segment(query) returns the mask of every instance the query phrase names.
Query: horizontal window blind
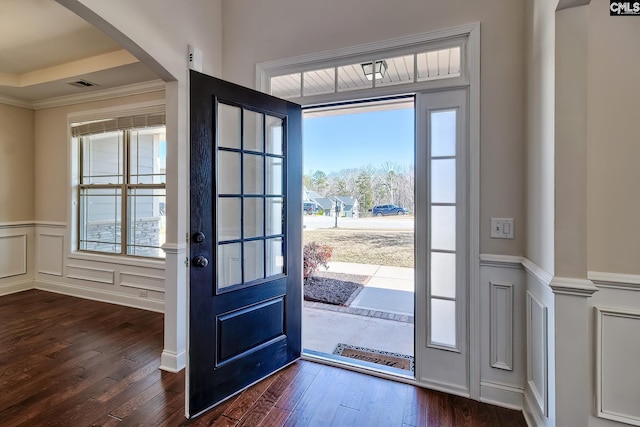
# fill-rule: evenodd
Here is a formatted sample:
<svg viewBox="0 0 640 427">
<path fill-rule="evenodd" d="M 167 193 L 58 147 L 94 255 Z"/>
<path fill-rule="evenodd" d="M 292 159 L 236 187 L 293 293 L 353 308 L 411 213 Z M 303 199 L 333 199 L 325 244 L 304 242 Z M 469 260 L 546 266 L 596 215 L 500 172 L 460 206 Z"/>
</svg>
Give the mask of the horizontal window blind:
<svg viewBox="0 0 640 427">
<path fill-rule="evenodd" d="M 147 114 L 123 117 L 86 123 L 74 124 L 71 127 L 72 137 L 78 137 L 120 130 L 137 129 L 166 125 L 165 113 L 154 113 L 152 114 Z"/>
</svg>

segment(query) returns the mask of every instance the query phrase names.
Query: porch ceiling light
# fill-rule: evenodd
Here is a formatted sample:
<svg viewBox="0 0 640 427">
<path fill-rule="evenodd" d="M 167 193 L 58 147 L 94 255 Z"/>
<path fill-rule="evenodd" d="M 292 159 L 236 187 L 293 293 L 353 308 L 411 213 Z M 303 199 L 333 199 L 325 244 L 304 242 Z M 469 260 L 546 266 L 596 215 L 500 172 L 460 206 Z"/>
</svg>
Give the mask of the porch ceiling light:
<svg viewBox="0 0 640 427">
<path fill-rule="evenodd" d="M 375 61 L 375 63 L 371 62 L 363 63 L 361 65 L 366 78 L 370 81 L 373 80 L 375 74 L 375 79 L 382 79 L 384 76 L 388 67 L 386 61 L 382 60 L 383 61 Z"/>
</svg>

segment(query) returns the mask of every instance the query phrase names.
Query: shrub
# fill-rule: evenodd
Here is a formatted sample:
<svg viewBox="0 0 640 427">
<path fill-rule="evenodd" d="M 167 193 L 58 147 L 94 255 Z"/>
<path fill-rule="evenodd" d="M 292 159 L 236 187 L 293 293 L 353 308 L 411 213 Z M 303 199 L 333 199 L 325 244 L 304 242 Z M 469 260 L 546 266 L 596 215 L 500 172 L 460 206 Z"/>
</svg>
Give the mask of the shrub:
<svg viewBox="0 0 640 427">
<path fill-rule="evenodd" d="M 317 271 L 320 266 L 328 268 L 328 261 L 331 257 L 333 248 L 328 245 L 315 242 L 309 242 L 304 246 L 303 253 L 303 276 L 306 282 L 311 275 Z"/>
</svg>

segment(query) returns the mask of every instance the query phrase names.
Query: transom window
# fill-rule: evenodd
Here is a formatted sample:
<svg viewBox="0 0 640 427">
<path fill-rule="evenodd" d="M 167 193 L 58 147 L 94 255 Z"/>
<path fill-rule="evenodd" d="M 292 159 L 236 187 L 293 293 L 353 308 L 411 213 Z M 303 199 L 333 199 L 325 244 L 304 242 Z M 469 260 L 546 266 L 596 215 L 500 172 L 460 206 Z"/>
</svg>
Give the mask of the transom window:
<svg viewBox="0 0 640 427">
<path fill-rule="evenodd" d="M 384 87 L 401 85 L 457 77 L 461 76 L 461 46 L 455 46 L 442 49 L 417 52 L 399 56 L 379 57 L 353 63 L 270 77 L 270 86 L 271 94 L 278 97 L 289 99 Z"/>
<path fill-rule="evenodd" d="M 72 132 L 79 149 L 78 222 L 78 250 L 114 254 L 161 258 L 165 256 L 161 246 L 165 243 L 166 179 L 166 133 L 164 123 L 164 114 L 131 117 L 73 125 Z"/>
</svg>

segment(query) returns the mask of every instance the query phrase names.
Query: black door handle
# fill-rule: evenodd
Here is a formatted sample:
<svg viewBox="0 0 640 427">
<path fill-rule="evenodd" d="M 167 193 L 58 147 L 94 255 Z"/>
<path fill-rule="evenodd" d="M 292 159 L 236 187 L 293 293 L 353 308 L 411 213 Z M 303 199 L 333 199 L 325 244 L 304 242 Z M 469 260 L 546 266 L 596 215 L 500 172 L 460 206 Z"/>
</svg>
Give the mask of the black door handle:
<svg viewBox="0 0 640 427">
<path fill-rule="evenodd" d="M 209 262 L 207 258 L 201 255 L 196 257 L 195 257 L 193 261 L 194 266 L 201 268 L 203 268 L 207 267 Z"/>
</svg>

